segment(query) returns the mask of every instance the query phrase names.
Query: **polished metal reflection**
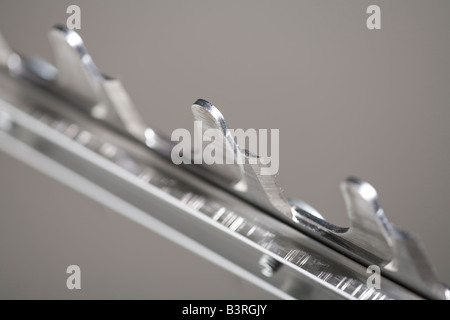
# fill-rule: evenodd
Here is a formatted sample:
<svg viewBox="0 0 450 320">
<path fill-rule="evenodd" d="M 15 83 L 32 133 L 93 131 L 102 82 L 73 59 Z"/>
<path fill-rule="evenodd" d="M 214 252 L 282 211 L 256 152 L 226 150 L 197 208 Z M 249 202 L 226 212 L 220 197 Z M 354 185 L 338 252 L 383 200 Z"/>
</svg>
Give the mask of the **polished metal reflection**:
<svg viewBox="0 0 450 320">
<path fill-rule="evenodd" d="M 292 282 L 318 286 L 310 292 L 326 296 L 365 299 L 418 298 L 403 285 L 426 297 L 445 298 L 448 290 L 438 282 L 421 246 L 417 241 L 388 222 L 378 202 L 376 190 L 369 184 L 354 178 L 349 179 L 341 185 L 350 218 L 350 228 L 335 226 L 325 221 L 319 213 L 303 202 L 289 202 L 282 194 L 273 177 L 260 175 L 261 163 L 246 161 L 242 165 L 201 167 L 195 166 L 176 167 L 167 160 L 173 144 L 142 121 L 121 82 L 100 74 L 77 32 L 56 26 L 48 35 L 56 57 L 56 68 L 44 61 L 24 58 L 13 51 L 0 36 L 0 61 L 2 82 L 0 112 L 1 143 L 4 151 L 15 155 L 12 143 L 23 144 L 55 160 L 109 190 L 119 197 L 139 203 L 142 209 L 152 205 L 136 196 L 149 191 L 139 183 L 145 182 L 160 191 L 152 190 L 154 201 L 166 206 L 167 216 L 153 212 L 154 215 L 256 274 L 263 264 L 264 276 L 271 275 L 267 281 L 279 288 L 285 288 L 286 282 L 279 277 L 288 277 Z M 237 157 L 258 159 L 258 156 L 240 148 L 233 140 L 221 112 L 212 103 L 199 99 L 192 106 L 194 118 L 203 122 L 205 128 L 221 129 L 226 147 Z M 370 289 L 366 283 L 365 266 L 378 263 L 387 277 L 382 290 Z M 217 243 L 216 235 L 233 245 L 237 253 L 230 253 Z M 129 181 L 115 180 L 117 185 L 111 183 L 111 179 L 123 171 L 133 176 Z M 304 297 L 305 293 L 291 287 L 288 291 L 296 297 Z M 185 228 L 189 224 L 205 232 L 197 233 Z M 173 218 L 180 212 L 185 225 Z M 160 190 L 170 196 L 170 201 L 161 197 Z M 105 168 L 98 169 L 98 163 L 105 163 Z M 123 191 L 126 184 L 131 189 Z M 390 282 L 389 278 L 400 283 Z"/>
<path fill-rule="evenodd" d="M 165 210 L 154 212 L 160 219 L 172 221 L 172 227 L 185 228 L 188 220 L 198 227 L 182 229 L 206 244 L 214 246 L 215 251 L 231 258 L 237 263 L 243 265 L 250 264 L 249 268 L 259 270 L 261 266 L 260 256 L 268 255 L 266 262 L 274 273 L 272 277 L 268 278 L 268 268 L 262 276 L 276 286 L 288 276 L 289 281 L 300 286 L 291 288 L 287 293 L 297 298 L 314 298 L 327 297 L 332 293 L 334 298 L 369 299 L 414 299 L 419 297 L 386 279 L 382 290 L 377 290 L 367 287 L 366 282 L 365 268 L 329 249 L 317 242 L 304 236 L 261 212 L 247 205 L 221 193 L 193 177 L 188 176 L 180 169 L 175 169 L 145 151 L 145 159 L 141 156 L 143 151 L 131 146 L 118 136 L 92 133 L 100 128 L 88 128 L 91 124 L 76 124 L 51 112 L 40 109 L 30 109 L 28 114 L 19 110 L 4 101 L 0 101 L 0 110 L 10 115 L 13 124 L 8 139 L 2 131 L 0 137 L 0 148 L 4 151 L 13 153 L 14 146 L 10 139 L 16 139 L 15 143 L 24 143 L 41 152 L 45 152 L 52 158 L 94 181 L 103 187 L 115 190 L 117 195 L 144 199 L 143 204 L 133 203 L 147 209 L 154 200 L 139 197 L 138 191 L 150 194 L 145 186 L 149 184 L 170 196 L 173 205 L 182 206 L 183 221 L 173 220 L 169 202 Z M 109 183 L 110 176 L 116 174 L 123 175 L 122 171 L 130 175 L 130 185 L 119 185 Z M 211 236 L 197 231 L 205 223 L 215 230 Z M 312 281 L 315 287 L 314 293 L 305 294 L 300 283 L 311 285 Z M 106 170 L 105 161 L 110 162 L 112 171 L 102 174 L 96 164 L 98 160 L 101 164 L 101 169 Z M 250 250 L 247 254 L 240 253 L 238 248 Z M 230 253 L 230 240 L 235 249 Z M 102 179 L 107 179 L 108 183 L 103 184 Z M 107 142 L 101 136 L 109 137 Z M 144 188 L 138 181 L 144 182 Z"/>
</svg>

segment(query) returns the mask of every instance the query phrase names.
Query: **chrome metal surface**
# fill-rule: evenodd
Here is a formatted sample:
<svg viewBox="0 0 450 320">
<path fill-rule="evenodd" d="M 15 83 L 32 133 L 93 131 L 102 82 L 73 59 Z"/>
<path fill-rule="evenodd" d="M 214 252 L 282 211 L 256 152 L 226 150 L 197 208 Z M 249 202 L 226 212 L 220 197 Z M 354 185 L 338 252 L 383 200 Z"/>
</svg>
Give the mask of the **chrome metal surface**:
<svg viewBox="0 0 450 320">
<path fill-rule="evenodd" d="M 56 68 L 45 62 L 18 56 L 0 36 L 0 146 L 1 150 L 38 169 L 137 222 L 165 236 L 210 260 L 284 298 L 406 299 L 427 298 L 448 299 L 448 289 L 438 282 L 418 242 L 389 223 L 379 205 L 375 189 L 365 182 L 352 178 L 341 184 L 350 217 L 350 228 L 339 227 L 326 222 L 319 213 L 302 201 L 288 201 L 277 187 L 273 176 L 261 175 L 262 164 L 258 156 L 240 148 L 234 141 L 220 111 L 206 100 L 198 100 L 192 107 L 194 118 L 203 122 L 204 129 L 213 128 L 222 131 L 224 144 L 236 157 L 245 159 L 242 165 L 176 166 L 168 159 L 174 144 L 143 123 L 120 82 L 103 76 L 97 69 L 78 34 L 58 26 L 49 33 L 56 59 Z M 373 263 L 382 268 L 383 286 L 379 289 L 368 286 L 366 268 Z"/>
<path fill-rule="evenodd" d="M 190 238 L 193 243 L 185 241 L 185 237 L 163 232 L 165 236 L 199 254 L 279 296 L 303 299 L 313 298 L 378 299 L 416 299 L 421 297 L 387 279 L 383 279 L 383 290 L 370 289 L 366 283 L 367 275 L 364 267 L 245 203 L 236 199 L 179 168 L 173 166 L 151 152 L 129 142 L 121 136 L 85 121 L 75 122 L 41 109 L 31 109 L 30 100 L 20 100 L 21 104 L 30 107 L 27 113 L 2 100 L 0 104 L 1 115 L 8 114 L 10 125 L 0 133 L 0 146 L 1 150 L 40 170 L 139 223 L 153 230 L 160 227 L 153 224 L 155 218 L 167 226 Z M 265 255 L 281 264 L 278 270 L 270 279 L 260 273 L 260 259 Z M 216 254 L 232 262 L 226 267 Z M 261 278 L 268 282 L 263 285 Z M 38 105 L 40 99 L 34 99 Z M 108 142 L 102 139 L 106 135 Z"/>
<path fill-rule="evenodd" d="M 379 265 L 392 277 L 415 289 L 436 298 L 445 296 L 446 286 L 439 282 L 431 265 L 428 260 L 420 243 L 405 232 L 398 229 L 388 221 L 378 202 L 378 196 L 376 190 L 368 183 L 355 178 L 350 178 L 341 184 L 341 188 L 347 208 L 350 223 L 350 227 L 340 227 L 327 222 L 316 210 L 301 200 L 291 202 L 286 199 L 277 185 L 274 176 L 261 175 L 260 171 L 262 167 L 258 156 L 240 148 L 235 142 L 229 131 L 222 113 L 212 104 L 204 100 L 198 100 L 192 107 L 194 118 L 202 121 L 204 129 L 218 129 L 222 132 L 224 144 L 234 152 L 236 158 L 244 158 L 243 164 L 234 170 L 233 175 L 241 174 L 233 183 L 240 188 L 232 187 L 232 192 L 278 217 L 287 223 L 366 265 Z M 230 173 L 230 165 L 215 165 L 214 169 L 219 174 Z"/>
<path fill-rule="evenodd" d="M 57 78 L 57 83 L 62 89 L 75 94 L 84 99 L 84 105 L 93 117 L 100 119 L 126 131 L 133 135 L 144 139 L 145 126 L 138 114 L 131 100 L 119 81 L 115 79 L 111 79 L 104 76 L 100 73 L 87 51 L 81 38 L 75 31 L 58 26 L 51 30 L 49 34 L 49 39 L 52 46 L 56 62 L 56 66 L 58 71 Z"/>
</svg>

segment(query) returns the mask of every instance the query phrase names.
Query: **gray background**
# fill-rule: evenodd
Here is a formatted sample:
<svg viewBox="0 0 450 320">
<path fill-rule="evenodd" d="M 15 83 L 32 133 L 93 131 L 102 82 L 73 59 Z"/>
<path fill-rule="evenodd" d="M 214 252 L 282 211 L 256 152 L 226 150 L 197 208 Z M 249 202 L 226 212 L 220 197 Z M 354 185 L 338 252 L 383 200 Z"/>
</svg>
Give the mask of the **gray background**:
<svg viewBox="0 0 450 320">
<path fill-rule="evenodd" d="M 198 98 L 205 98 L 220 108 L 231 128 L 280 128 L 280 172 L 277 181 L 287 195 L 301 198 L 315 207 L 331 222 L 346 226 L 348 221 L 338 186 L 350 174 L 371 182 L 377 188 L 382 206 L 391 222 L 421 238 L 441 280 L 450 284 L 449 234 L 450 212 L 450 120 L 450 3 L 446 1 L 221 1 L 45 1 L 1 1 L 0 6 L 0 30 L 17 51 L 51 60 L 52 56 L 45 34 L 53 24 L 66 22 L 69 3 L 81 6 L 81 34 L 98 67 L 106 74 L 120 77 L 147 122 L 169 135 L 176 128 L 193 128 L 190 104 Z M 271 296 L 139 227 L 4 155 L 0 155 L 0 298 L 34 298 L 77 297 L 96 298 L 266 298 Z M 82 269 L 82 291 L 70 293 L 65 287 L 65 266 L 78 263 Z M 369 31 L 366 27 L 366 8 L 371 4 L 381 5 L 382 30 Z"/>
</svg>

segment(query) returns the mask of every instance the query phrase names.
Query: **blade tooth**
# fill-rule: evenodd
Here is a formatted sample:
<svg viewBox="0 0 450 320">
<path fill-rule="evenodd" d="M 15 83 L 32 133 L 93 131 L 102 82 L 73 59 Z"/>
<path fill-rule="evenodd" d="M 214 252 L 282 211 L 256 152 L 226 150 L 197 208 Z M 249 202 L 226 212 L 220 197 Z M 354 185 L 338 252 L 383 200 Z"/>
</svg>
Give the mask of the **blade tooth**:
<svg viewBox="0 0 450 320">
<path fill-rule="evenodd" d="M 222 143 L 224 153 L 233 154 L 233 164 L 224 165 L 212 164 L 209 167 L 222 177 L 227 179 L 233 185 L 240 188 L 240 190 L 246 190 L 248 186 L 244 178 L 244 169 L 242 164 L 238 164 L 238 158 L 242 157 L 239 147 L 235 144 L 234 140 L 229 131 L 224 118 L 220 111 L 213 105 L 207 101 L 199 98 L 192 106 L 191 109 L 195 121 L 200 121 L 202 125 L 202 132 L 196 133 L 202 135 L 209 129 L 214 129 L 218 131 L 223 140 L 216 143 Z M 208 143 L 202 140 L 203 144 L 200 150 L 195 150 L 195 145 L 194 147 L 193 154 L 194 158 L 203 152 L 203 150 Z"/>
<path fill-rule="evenodd" d="M 49 40 L 53 49 L 58 71 L 57 82 L 59 86 L 85 100 L 85 109 L 95 117 L 99 118 L 128 133 L 142 141 L 145 141 L 145 130 L 148 128 L 141 118 L 134 105 L 120 81 L 116 79 L 111 79 L 103 76 L 88 53 L 81 37 L 74 31 L 61 26 L 56 26 L 49 33 Z"/>
<path fill-rule="evenodd" d="M 207 101 L 199 98 L 193 105 L 192 108 L 194 119 L 202 122 L 203 131 L 210 129 L 216 129 L 220 131 L 223 141 L 225 152 L 230 152 L 234 158 L 233 164 L 213 164 L 209 166 L 215 173 L 228 179 L 233 185 L 234 190 L 244 195 L 244 197 L 272 211 L 276 210 L 295 222 L 298 222 L 290 205 L 281 192 L 280 188 L 276 185 L 274 177 L 270 175 L 261 175 L 260 170 L 262 166 L 257 156 L 252 154 L 246 150 L 241 149 L 235 142 L 233 137 L 227 126 L 224 118 L 219 109 Z"/>
<path fill-rule="evenodd" d="M 58 84 L 65 89 L 70 91 L 80 96 L 93 103 L 100 103 L 98 95 L 100 84 L 104 79 L 94 63 L 91 57 L 87 52 L 82 39 L 77 32 L 60 26 L 55 26 L 49 33 L 49 40 L 52 47 L 55 59 L 55 64 L 58 70 Z"/>
<path fill-rule="evenodd" d="M 342 236 L 349 241 L 374 254 L 386 262 L 391 260 L 393 256 L 392 240 L 390 233 L 390 226 L 384 214 L 383 210 L 378 203 L 378 196 L 376 191 L 369 183 L 353 178 L 349 178 L 341 184 L 341 190 L 343 194 L 350 220 L 350 229 Z"/>
<path fill-rule="evenodd" d="M 344 238 L 361 248 L 376 255 L 384 261 L 384 271 L 393 273 L 397 278 L 420 291 L 426 289 L 431 296 L 443 300 L 448 289 L 440 283 L 420 241 L 407 233 L 398 229 L 388 221 L 378 202 L 378 196 L 376 190 L 369 183 L 353 178 L 349 178 L 340 185 L 346 204 L 351 224 L 349 230 L 343 234 Z"/>
</svg>

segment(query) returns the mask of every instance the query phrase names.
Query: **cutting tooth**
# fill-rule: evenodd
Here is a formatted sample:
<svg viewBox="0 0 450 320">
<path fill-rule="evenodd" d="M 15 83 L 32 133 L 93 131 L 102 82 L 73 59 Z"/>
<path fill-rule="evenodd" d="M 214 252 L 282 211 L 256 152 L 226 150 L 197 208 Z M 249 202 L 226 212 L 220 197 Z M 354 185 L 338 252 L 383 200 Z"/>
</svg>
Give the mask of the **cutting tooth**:
<svg viewBox="0 0 450 320">
<path fill-rule="evenodd" d="M 198 99 L 191 107 L 195 120 L 201 121 L 203 132 L 209 129 L 217 129 L 221 134 L 221 146 L 224 146 L 224 152 L 230 152 L 233 156 L 233 164 L 217 164 L 212 164 L 211 166 L 215 173 L 230 179 L 235 191 L 239 192 L 247 199 L 271 211 L 276 211 L 280 212 L 294 222 L 298 222 L 298 213 L 292 210 L 291 206 L 283 195 L 275 182 L 274 176 L 270 175 L 261 175 L 261 170 L 264 166 L 258 156 L 240 148 L 236 143 L 226 124 L 224 117 L 218 109 L 206 100 Z"/>
<path fill-rule="evenodd" d="M 104 78 L 98 70 L 91 57 L 87 52 L 82 39 L 77 32 L 60 26 L 55 26 L 49 33 L 49 40 L 52 47 L 55 59 L 55 63 L 58 70 L 58 76 L 57 81 L 60 86 L 69 91 L 73 92 L 91 102 L 97 103 L 98 101 L 100 83 L 104 81 Z"/>
<path fill-rule="evenodd" d="M 122 130 L 124 130 L 141 141 L 145 141 L 145 131 L 147 127 L 139 115 L 133 103 L 119 80 L 106 77 L 99 71 L 85 48 L 82 38 L 74 31 L 61 26 L 56 26 L 49 33 L 49 40 L 54 52 L 56 66 L 58 70 L 57 81 L 58 85 L 66 91 L 70 92 L 85 101 L 83 105 L 86 111 L 94 117 L 98 118 Z"/>
<path fill-rule="evenodd" d="M 420 290 L 426 287 L 433 298 L 445 298 L 447 287 L 439 282 L 433 268 L 426 255 L 423 247 L 419 240 L 405 232 L 397 228 L 387 220 L 383 210 L 379 205 L 377 191 L 368 183 L 354 178 L 350 178 L 341 184 L 341 188 L 346 204 L 351 223 L 349 230 L 343 234 L 344 238 L 383 260 L 384 272 L 395 274 L 396 278 L 413 288 Z"/>
<path fill-rule="evenodd" d="M 369 183 L 353 178 L 349 178 L 341 184 L 341 190 L 343 194 L 350 220 L 350 229 L 343 235 L 347 240 L 372 253 L 384 261 L 390 261 L 393 256 L 393 252 L 390 225 L 386 218 L 383 210 L 379 205 L 377 192 Z"/>
<path fill-rule="evenodd" d="M 227 127 L 224 117 L 216 107 L 205 100 L 199 99 L 193 104 L 191 108 L 195 121 L 200 121 L 202 125 L 202 132 L 195 132 L 193 133 L 195 134 L 203 136 L 208 129 L 215 129 L 220 135 L 221 141 L 215 140 L 215 138 L 213 144 L 217 144 L 216 151 L 223 153 L 218 156 L 226 160 L 224 155 L 229 154 L 233 155 L 232 164 L 227 165 L 213 164 L 215 163 L 209 165 L 215 172 L 234 186 L 235 190 L 245 191 L 248 190 L 248 184 L 244 177 L 245 171 L 243 164 L 243 155 L 240 149 L 235 142 Z M 202 138 L 203 145 L 199 146 L 194 146 L 193 153 L 194 163 L 201 163 L 197 159 L 202 156 L 203 150 L 209 142 L 205 142 Z M 194 131 L 196 131 L 200 128 L 195 127 Z"/>
</svg>

